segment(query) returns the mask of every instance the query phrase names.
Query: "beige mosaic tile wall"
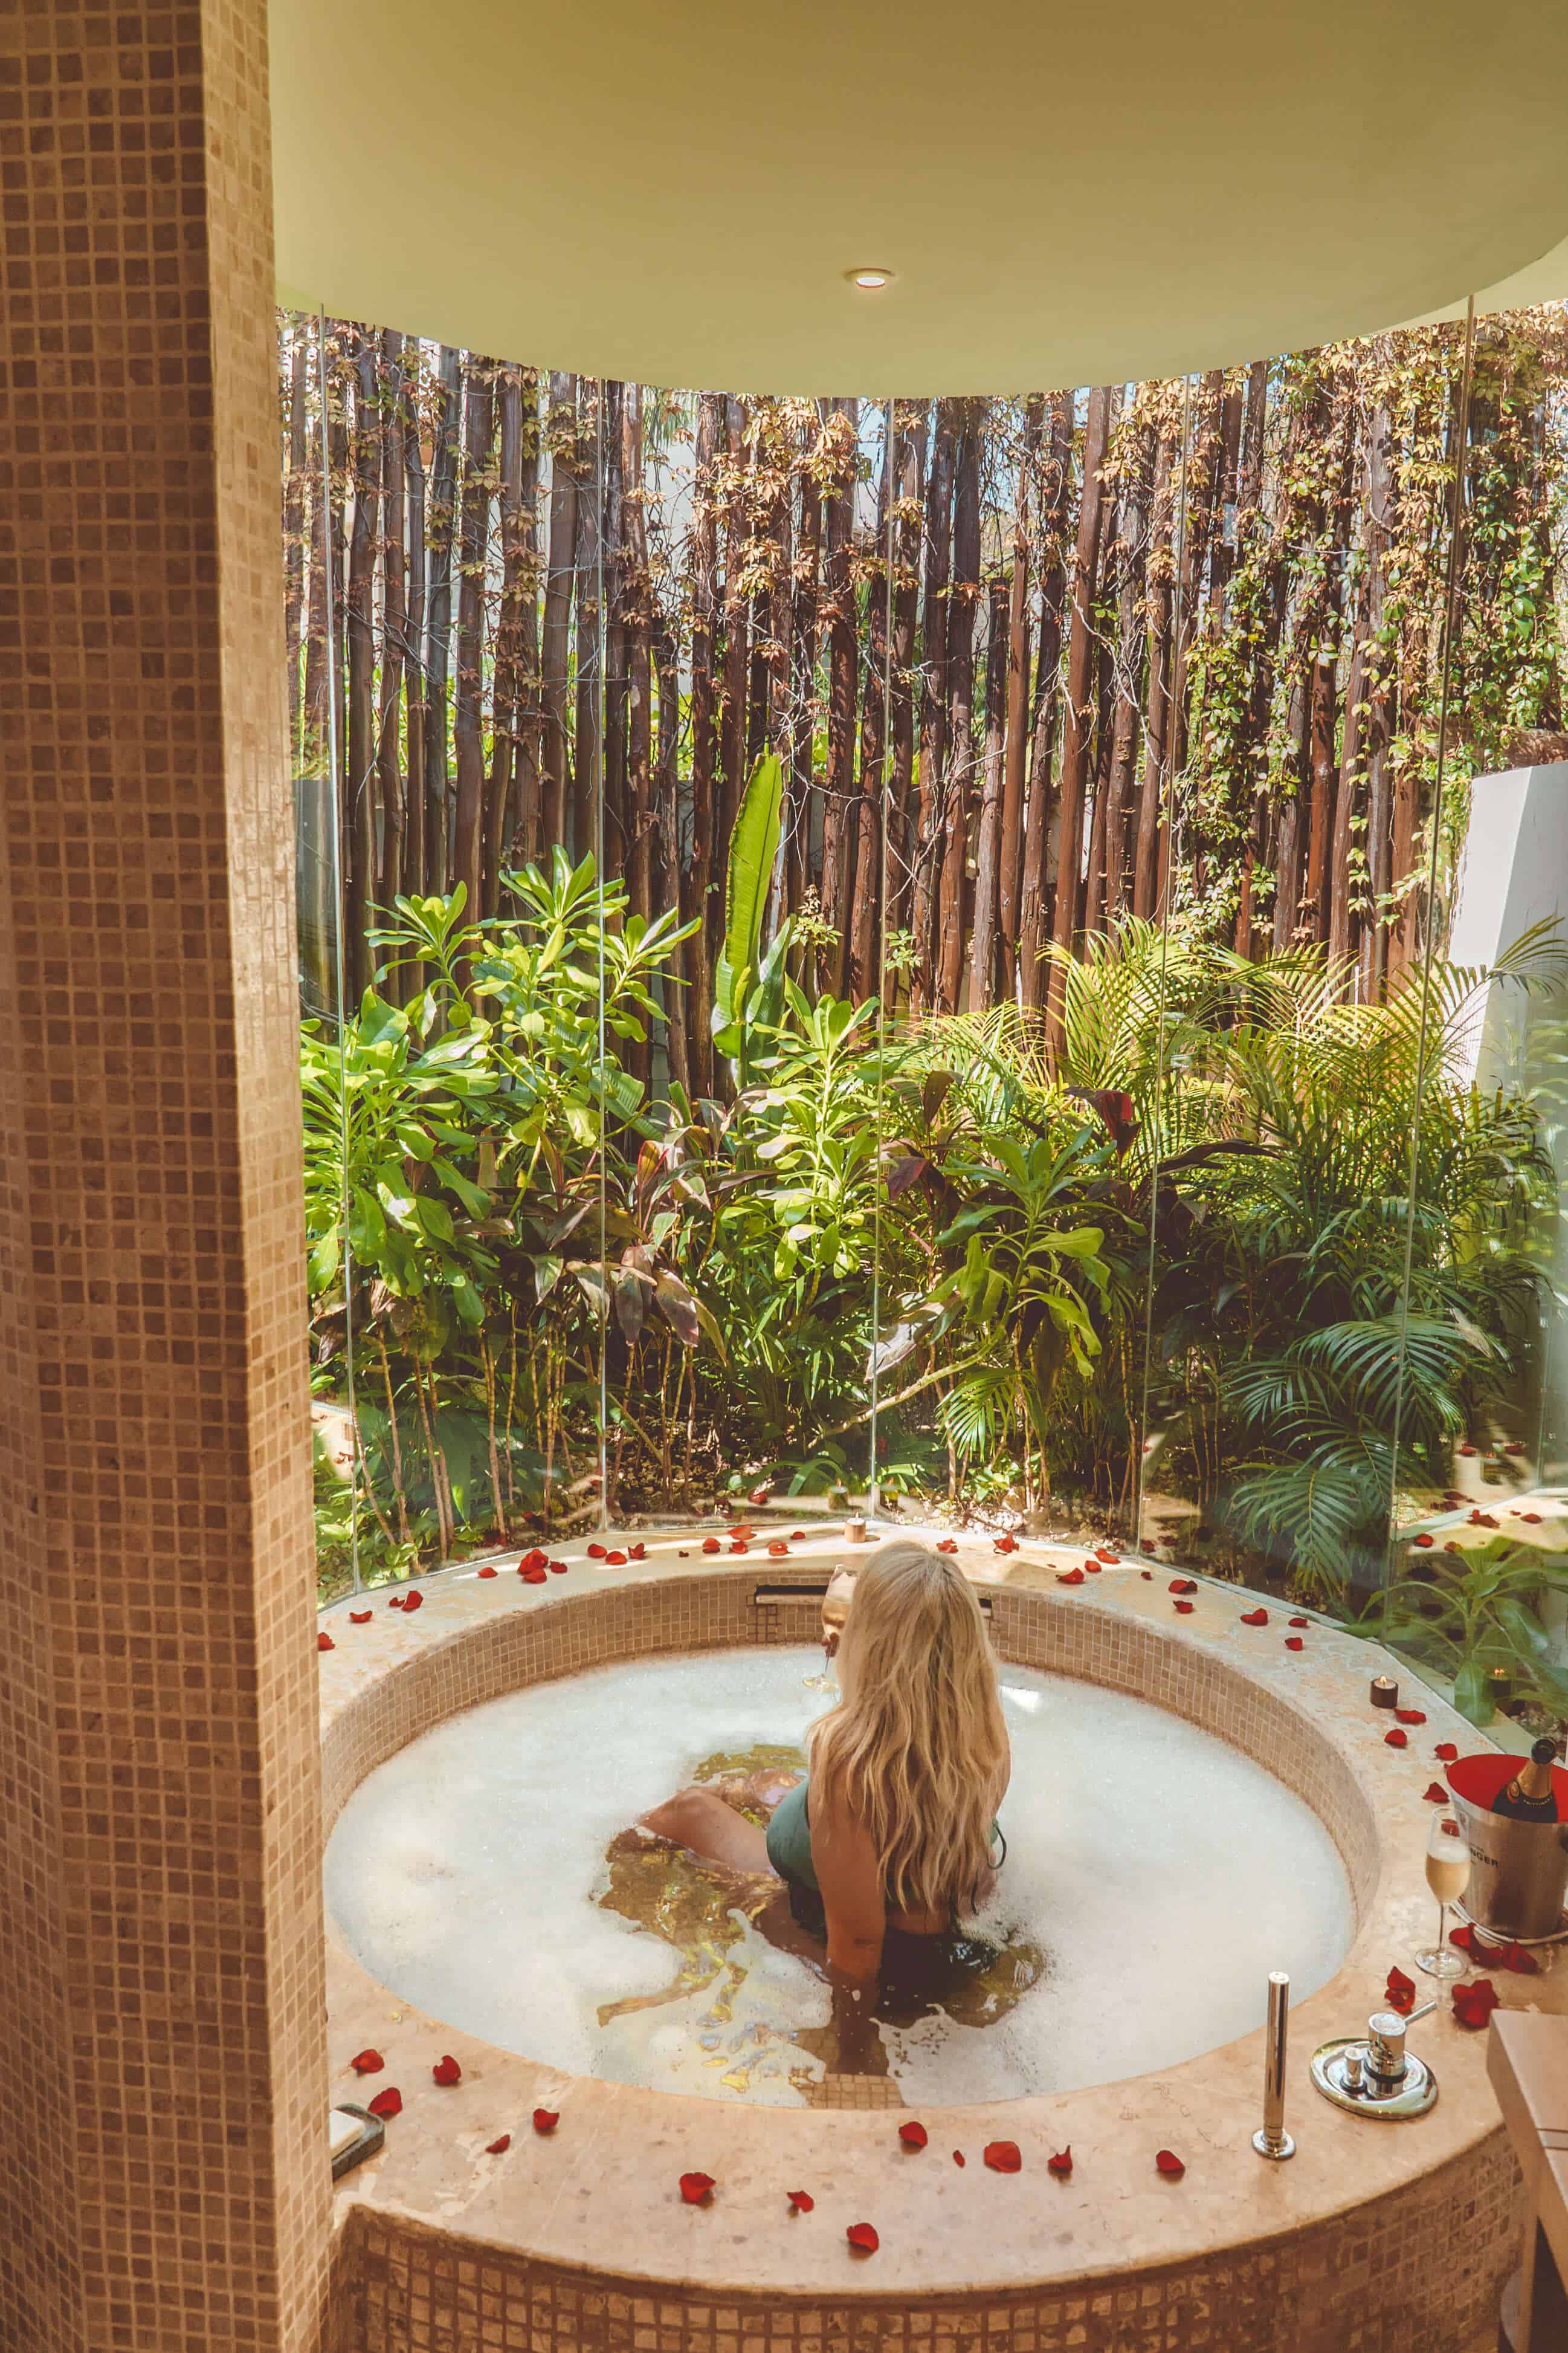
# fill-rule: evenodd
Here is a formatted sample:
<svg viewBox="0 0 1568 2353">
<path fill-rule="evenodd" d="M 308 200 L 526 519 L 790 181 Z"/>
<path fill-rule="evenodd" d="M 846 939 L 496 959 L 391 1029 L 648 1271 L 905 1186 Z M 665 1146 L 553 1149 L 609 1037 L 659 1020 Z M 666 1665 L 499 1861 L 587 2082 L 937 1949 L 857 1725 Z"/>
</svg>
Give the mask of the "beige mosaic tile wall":
<svg viewBox="0 0 1568 2353">
<path fill-rule="evenodd" d="M 328 2211 L 315 1709 L 291 923 L 291 814 L 282 693 L 265 0 L 89 8 L 78 0 L 13 0 L 0 16 L 0 114 L 7 158 L 0 357 L 0 733 L 6 746 L 0 911 L 0 1498 L 6 1544 L 6 1672 L 0 1684 L 5 1839 L 0 1932 L 7 2016 L 0 2044 L 0 2337 L 36 2353 L 292 2353 L 319 2340 Z"/>
</svg>

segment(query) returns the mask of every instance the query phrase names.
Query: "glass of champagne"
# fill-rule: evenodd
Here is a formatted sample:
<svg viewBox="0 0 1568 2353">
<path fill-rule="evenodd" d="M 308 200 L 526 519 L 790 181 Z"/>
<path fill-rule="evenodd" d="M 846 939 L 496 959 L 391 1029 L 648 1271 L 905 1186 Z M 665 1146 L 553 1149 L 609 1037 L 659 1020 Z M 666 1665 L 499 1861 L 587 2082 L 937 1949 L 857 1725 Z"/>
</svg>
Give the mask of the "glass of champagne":
<svg viewBox="0 0 1568 2353">
<path fill-rule="evenodd" d="M 1440 1810 L 1431 1820 L 1426 1855 L 1426 1874 L 1429 1887 L 1439 1903 L 1438 1936 L 1434 1948 L 1415 1954 L 1416 1966 L 1439 1980 L 1457 1978 L 1466 1973 L 1467 1962 L 1447 1941 L 1446 1928 L 1447 1906 L 1462 1896 L 1468 1883 L 1471 1867 L 1468 1845 L 1458 1820 Z"/>
</svg>

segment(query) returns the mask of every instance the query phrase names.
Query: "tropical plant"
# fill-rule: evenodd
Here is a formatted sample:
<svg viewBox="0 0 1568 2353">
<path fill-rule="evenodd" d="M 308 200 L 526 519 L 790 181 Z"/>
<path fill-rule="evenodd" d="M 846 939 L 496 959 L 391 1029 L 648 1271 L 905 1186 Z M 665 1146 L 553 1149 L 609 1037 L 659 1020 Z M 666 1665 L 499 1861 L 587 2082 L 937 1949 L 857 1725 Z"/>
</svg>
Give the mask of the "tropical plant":
<svg viewBox="0 0 1568 2353">
<path fill-rule="evenodd" d="M 1353 1622 L 1352 1630 L 1392 1645 L 1452 1682 L 1455 1705 L 1468 1721 L 1484 1728 L 1496 1712 L 1489 1681 L 1495 1670 L 1504 1669 L 1517 1695 L 1545 1706 L 1558 1716 L 1568 1715 L 1568 1672 L 1536 1610 L 1541 1597 L 1547 1592 L 1568 1594 L 1568 1553 L 1554 1554 L 1500 1536 L 1475 1549 L 1423 1554 L 1419 1572 L 1396 1577 Z"/>
</svg>

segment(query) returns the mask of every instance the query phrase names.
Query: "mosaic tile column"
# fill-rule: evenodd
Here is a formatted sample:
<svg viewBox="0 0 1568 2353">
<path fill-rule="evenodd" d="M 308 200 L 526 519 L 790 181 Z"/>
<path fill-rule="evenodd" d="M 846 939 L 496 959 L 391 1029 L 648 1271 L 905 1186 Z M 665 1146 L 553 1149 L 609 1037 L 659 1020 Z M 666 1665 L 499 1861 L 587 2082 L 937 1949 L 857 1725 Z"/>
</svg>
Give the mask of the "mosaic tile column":
<svg viewBox="0 0 1568 2353">
<path fill-rule="evenodd" d="M 300 2353 L 319 2341 L 328 2210 L 312 1608 L 289 801 L 284 708 L 265 0 L 88 8 L 79 0 L 8 0 L 0 34 L 0 2347 L 51 2353 Z"/>
</svg>

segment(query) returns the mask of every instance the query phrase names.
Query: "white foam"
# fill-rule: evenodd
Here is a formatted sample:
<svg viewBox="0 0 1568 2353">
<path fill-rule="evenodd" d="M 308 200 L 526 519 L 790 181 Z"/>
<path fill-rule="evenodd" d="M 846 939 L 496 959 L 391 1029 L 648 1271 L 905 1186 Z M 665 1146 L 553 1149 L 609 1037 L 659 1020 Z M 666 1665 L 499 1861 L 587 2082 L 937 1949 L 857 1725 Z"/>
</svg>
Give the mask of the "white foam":
<svg viewBox="0 0 1568 2353">
<path fill-rule="evenodd" d="M 668 1987 L 679 1957 L 668 1944 L 597 1905 L 608 1841 L 715 1752 L 799 1742 L 825 1699 L 803 1682 L 821 1667 L 817 1650 L 750 1648 L 602 1669 L 522 1692 L 451 1718 L 375 1771 L 343 1808 L 325 1857 L 326 1902 L 348 1943 L 381 1983 L 442 2021 L 571 2071 L 729 2097 L 798 2102 L 790 2071 L 821 2072 L 788 2037 L 828 2020 L 826 1988 L 805 1963 L 779 1953 L 750 1927 L 723 1957 L 748 1965 L 731 2008 L 710 1988 L 600 2027 L 600 2005 Z M 1261 2023 L 1268 1969 L 1287 1968 L 1299 2000 L 1337 1968 L 1352 1934 L 1352 1904 L 1342 1864 L 1321 1823 L 1301 1801 L 1231 1746 L 1152 1705 L 1093 1686 L 1009 1666 L 1001 1671 L 1015 1773 L 1001 1815 L 1009 1853 L 985 1927 L 1019 1930 L 1047 1951 L 1047 1974 L 999 2023 L 970 2029 L 939 2017 L 884 2036 L 906 2101 L 931 2104 L 1066 2089 L 1172 2064 Z"/>
</svg>

